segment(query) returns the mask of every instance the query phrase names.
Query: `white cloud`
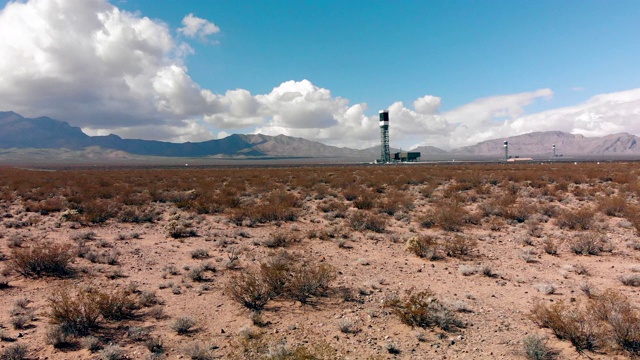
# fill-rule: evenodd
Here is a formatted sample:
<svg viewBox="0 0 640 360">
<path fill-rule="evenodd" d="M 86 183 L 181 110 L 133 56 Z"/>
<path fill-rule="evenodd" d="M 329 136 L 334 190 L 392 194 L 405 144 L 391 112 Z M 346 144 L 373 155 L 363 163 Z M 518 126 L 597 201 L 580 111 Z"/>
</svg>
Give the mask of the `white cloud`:
<svg viewBox="0 0 640 360">
<path fill-rule="evenodd" d="M 202 18 L 196 17 L 191 13 L 184 17 L 182 21 L 183 27 L 178 29 L 179 32 L 190 38 L 199 37 L 203 40 L 206 40 L 207 36 L 218 33 L 220 32 L 220 28 L 212 22 L 209 21 Z"/>
<path fill-rule="evenodd" d="M 602 136 L 614 133 L 625 132 L 640 135 L 640 88 L 630 90 L 606 94 L 597 95 L 578 105 L 550 110 L 514 119 L 507 124 L 507 129 L 510 133 L 519 134 L 535 131 L 548 130 L 559 130 L 591 136 Z"/>
<path fill-rule="evenodd" d="M 95 129 L 117 129 L 150 125 L 180 128 L 195 115 L 218 111 L 218 98 L 208 90 L 202 89 L 187 74 L 183 59 L 194 51 L 186 44 L 176 42 L 166 24 L 121 10 L 104 0 L 32 0 L 24 3 L 8 3 L 0 13 L 0 44 L 0 108 L 13 110 L 27 116 L 45 115 L 66 120 L 78 126 Z"/>
</svg>

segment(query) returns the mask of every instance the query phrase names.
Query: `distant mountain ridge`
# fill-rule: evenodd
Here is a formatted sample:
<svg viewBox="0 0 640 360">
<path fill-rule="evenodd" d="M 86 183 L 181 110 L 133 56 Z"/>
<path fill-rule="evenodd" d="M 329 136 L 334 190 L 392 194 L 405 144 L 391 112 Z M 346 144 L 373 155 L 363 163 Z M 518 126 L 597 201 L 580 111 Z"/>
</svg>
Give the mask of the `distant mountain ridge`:
<svg viewBox="0 0 640 360">
<path fill-rule="evenodd" d="M 608 135 L 601 137 L 586 137 L 582 135 L 556 131 L 536 132 L 510 137 L 484 141 L 474 145 L 454 149 L 449 153 L 458 155 L 488 156 L 504 153 L 504 140 L 509 142 L 509 155 L 518 156 L 553 155 L 552 145 L 556 144 L 556 154 L 576 156 L 581 155 L 640 155 L 640 138 L 634 135 L 623 133 Z"/>
<path fill-rule="evenodd" d="M 321 143 L 285 135 L 271 136 L 259 134 L 234 134 L 224 138 L 200 142 L 174 143 L 150 140 L 124 139 L 116 135 L 98 136 L 88 136 L 78 127 L 73 127 L 66 122 L 44 117 L 32 119 L 25 118 L 14 112 L 0 112 L 0 149 L 66 149 L 73 151 L 90 149 L 90 156 L 95 156 L 97 149 L 106 149 L 109 157 L 123 158 L 130 154 L 140 156 L 181 157 L 262 158 L 283 158 L 287 157 L 376 159 L 380 153 L 380 145 L 360 150 L 325 145 Z M 530 133 L 521 135 L 484 141 L 474 145 L 458 148 L 448 151 L 431 146 L 423 146 L 410 150 L 421 152 L 422 158 L 450 156 L 463 157 L 492 157 L 501 158 L 504 152 L 503 141 L 509 141 L 509 154 L 513 156 L 551 156 L 554 143 L 558 155 L 581 156 L 598 155 L 610 156 L 623 155 L 640 155 L 640 137 L 626 133 L 613 134 L 601 137 L 586 137 L 582 135 L 556 131 Z M 401 150 L 392 148 L 393 153 Z"/>
</svg>

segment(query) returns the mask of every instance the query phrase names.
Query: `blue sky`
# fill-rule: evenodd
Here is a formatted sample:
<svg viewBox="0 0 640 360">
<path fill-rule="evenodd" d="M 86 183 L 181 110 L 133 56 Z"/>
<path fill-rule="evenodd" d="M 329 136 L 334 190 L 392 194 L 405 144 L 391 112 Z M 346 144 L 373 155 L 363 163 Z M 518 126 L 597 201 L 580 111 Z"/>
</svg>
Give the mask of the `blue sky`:
<svg viewBox="0 0 640 360">
<path fill-rule="evenodd" d="M 64 119 L 92 134 L 116 133 L 124 137 L 145 137 L 171 141 L 204 140 L 238 132 L 282 133 L 340 146 L 363 147 L 377 143 L 375 117 L 379 109 L 390 107 L 392 118 L 405 123 L 392 128 L 391 140 L 401 146 L 432 145 L 444 147 L 535 130 L 560 130 L 598 136 L 613 131 L 640 132 L 637 120 L 640 54 L 638 17 L 640 10 L 639 1 L 519 1 L 268 1 L 30 0 L 7 6 L 8 1 L 0 1 L 0 35 L 19 34 L 27 41 L 0 44 L 1 53 L 16 53 L 3 63 L 7 71 L 13 63 L 24 63 L 28 52 L 43 53 L 34 65 L 51 72 L 44 86 L 62 85 L 70 91 L 53 99 L 50 106 L 37 106 L 38 98 L 19 91 L 0 88 L 0 109 L 20 111 L 26 115 L 48 115 Z M 72 84 L 87 84 L 86 78 L 60 70 L 65 54 L 87 54 L 88 63 L 105 65 L 103 81 L 95 80 L 95 95 L 73 90 Z M 101 28 L 78 20 L 93 18 L 98 14 L 109 14 L 108 33 L 101 37 L 107 45 L 90 45 Z M 190 14 L 201 23 L 215 25 L 217 31 L 187 35 L 185 17 Z M 54 51 L 40 45 L 48 32 L 47 41 L 64 42 L 73 32 L 78 49 L 69 44 Z M 128 27 L 138 29 L 139 41 L 125 41 L 113 34 Z M 153 64 L 132 76 L 123 63 Z M 43 75 L 28 74 L 32 90 L 43 86 Z M 113 90 L 119 81 L 131 90 L 126 96 Z M 87 96 L 96 106 L 82 106 L 77 97 Z M 54 18 L 61 14 L 68 24 L 60 25 Z M 305 95 L 293 102 L 289 101 L 293 93 Z M 625 99 L 623 109 L 611 107 Z M 42 21 L 51 21 L 50 27 L 37 25 Z M 126 112 L 137 102 L 136 113 Z M 146 18 L 152 25 L 141 28 Z M 600 94 L 618 94 L 604 99 Z M 168 72 L 174 64 L 181 69 Z"/>
<path fill-rule="evenodd" d="M 367 102 L 373 111 L 399 100 L 407 102 L 429 93 L 443 97 L 443 110 L 454 108 L 481 97 L 550 88 L 554 89 L 555 95 L 549 106 L 573 104 L 596 94 L 633 88 L 640 83 L 640 48 L 636 45 L 640 35 L 640 1 L 520 1 L 248 1 L 163 1 L 129 0 L 120 7 L 164 21 L 177 29 L 186 11 L 210 20 L 221 28 L 217 45 L 192 44 L 198 53 L 188 60 L 189 74 L 202 85 L 219 92 L 236 88 L 248 89 L 253 93 L 265 93 L 284 81 L 308 79 L 319 86 L 331 89 L 334 95 L 348 98 L 355 102 Z M 578 94 L 573 88 L 584 88 Z"/>
</svg>

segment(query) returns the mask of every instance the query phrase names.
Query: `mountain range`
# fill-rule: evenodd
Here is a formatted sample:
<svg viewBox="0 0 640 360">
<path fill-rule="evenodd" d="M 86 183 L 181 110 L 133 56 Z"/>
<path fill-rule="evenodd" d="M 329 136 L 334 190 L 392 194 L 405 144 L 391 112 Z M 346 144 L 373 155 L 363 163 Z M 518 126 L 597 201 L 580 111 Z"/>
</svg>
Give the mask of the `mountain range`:
<svg viewBox="0 0 640 360">
<path fill-rule="evenodd" d="M 129 154 L 142 156 L 179 157 L 259 158 L 287 158 L 296 157 L 319 158 L 345 158 L 376 159 L 381 151 L 379 146 L 360 150 L 326 145 L 301 138 L 290 137 L 285 135 L 271 136 L 259 134 L 236 134 L 220 139 L 198 142 L 174 143 L 150 140 L 124 139 L 116 135 L 98 136 L 88 136 L 78 127 L 74 127 L 66 122 L 45 117 L 33 118 L 26 118 L 14 112 L 0 112 L 0 149 L 30 149 L 31 153 L 43 154 L 33 149 L 65 149 L 72 152 L 84 151 L 90 148 L 89 154 L 94 154 L 100 149 L 107 152 L 109 157 L 121 158 Z M 602 137 L 586 137 L 582 135 L 557 131 L 537 132 L 505 138 L 489 140 L 470 146 L 453 149 L 449 151 L 430 146 L 425 146 L 410 150 L 421 152 L 422 158 L 463 157 L 501 157 L 504 152 L 503 141 L 509 141 L 509 153 L 514 156 L 552 156 L 552 145 L 556 144 L 556 154 L 566 156 L 619 156 L 640 155 L 640 137 L 626 133 L 613 134 Z M 399 149 L 391 149 L 393 153 Z"/>
</svg>

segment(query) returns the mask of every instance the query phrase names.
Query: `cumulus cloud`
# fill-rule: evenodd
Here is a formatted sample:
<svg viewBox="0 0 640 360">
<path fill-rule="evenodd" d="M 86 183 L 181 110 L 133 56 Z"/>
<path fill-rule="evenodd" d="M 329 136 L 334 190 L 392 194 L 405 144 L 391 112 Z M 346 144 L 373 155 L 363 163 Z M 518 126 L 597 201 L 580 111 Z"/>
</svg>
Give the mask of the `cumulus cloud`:
<svg viewBox="0 0 640 360">
<path fill-rule="evenodd" d="M 202 18 L 196 17 L 191 13 L 184 17 L 182 21 L 183 27 L 179 28 L 178 31 L 188 37 L 192 38 L 196 37 L 200 37 L 202 40 L 206 40 L 207 36 L 220 32 L 220 28 L 212 22 L 209 21 Z"/>
<path fill-rule="evenodd" d="M 0 12 L 0 33 L 12 35 L 0 37 L 0 108 L 13 110 L 28 116 L 45 115 L 67 120 L 77 126 L 99 129 L 135 128 L 148 125 L 182 128 L 185 120 L 194 116 L 218 111 L 220 106 L 218 96 L 202 88 L 188 76 L 183 57 L 194 52 L 187 44 L 176 42 L 166 24 L 121 10 L 104 0 L 32 0 L 24 3 L 10 2 Z"/>
<path fill-rule="evenodd" d="M 597 95 L 578 105 L 560 108 L 520 117 L 509 122 L 507 128 L 509 132 L 521 134 L 541 129 L 548 130 L 560 130 L 572 133 L 578 133 L 587 136 L 602 136 L 614 133 L 626 132 L 639 135 L 640 131 L 640 88 L 630 90 L 606 94 Z"/>
</svg>

